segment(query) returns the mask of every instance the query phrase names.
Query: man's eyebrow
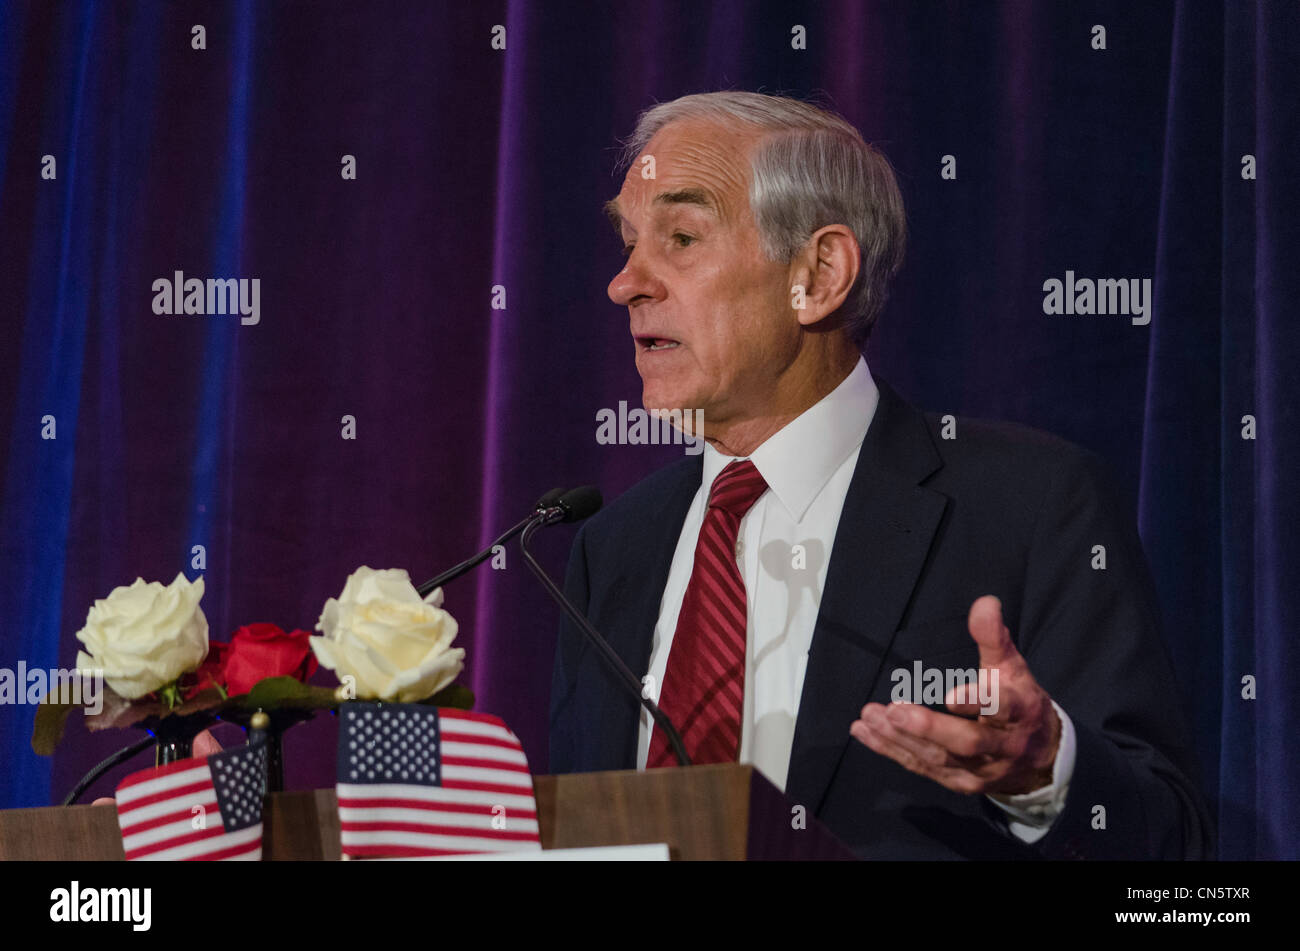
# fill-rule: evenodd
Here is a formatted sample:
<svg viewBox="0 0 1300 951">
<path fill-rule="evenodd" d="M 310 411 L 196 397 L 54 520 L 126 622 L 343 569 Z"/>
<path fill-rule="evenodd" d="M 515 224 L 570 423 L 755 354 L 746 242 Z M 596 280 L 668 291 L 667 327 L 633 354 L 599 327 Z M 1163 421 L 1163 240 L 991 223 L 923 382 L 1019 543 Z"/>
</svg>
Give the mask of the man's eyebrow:
<svg viewBox="0 0 1300 951">
<path fill-rule="evenodd" d="M 719 204 L 707 190 L 700 188 L 685 188 L 674 191 L 660 193 L 654 197 L 653 204 L 660 205 L 689 204 L 702 207 L 720 218 Z M 604 212 L 617 234 L 622 235 L 623 218 L 617 198 L 606 201 L 603 207 Z"/>
<path fill-rule="evenodd" d="M 605 213 L 612 225 L 616 233 L 621 236 L 622 228 L 622 214 L 616 197 L 606 202 L 603 207 Z"/>
<path fill-rule="evenodd" d="M 706 189 L 692 187 L 670 192 L 664 192 L 655 196 L 654 204 L 689 204 L 701 206 L 712 212 L 715 216 L 720 214 L 719 205 L 712 195 Z"/>
</svg>

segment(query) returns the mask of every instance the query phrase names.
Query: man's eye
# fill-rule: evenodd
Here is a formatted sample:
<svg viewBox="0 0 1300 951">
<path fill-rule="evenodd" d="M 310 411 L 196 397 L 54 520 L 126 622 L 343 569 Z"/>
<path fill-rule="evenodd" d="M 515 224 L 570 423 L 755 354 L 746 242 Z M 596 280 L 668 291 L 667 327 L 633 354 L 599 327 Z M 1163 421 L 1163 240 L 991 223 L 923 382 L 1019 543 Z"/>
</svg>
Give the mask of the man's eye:
<svg viewBox="0 0 1300 951">
<path fill-rule="evenodd" d="M 635 245 L 633 244 L 625 244 L 622 249 L 622 253 L 625 258 L 630 257 Z"/>
<path fill-rule="evenodd" d="M 696 239 L 693 237 L 679 232 L 673 235 L 673 239 L 677 242 L 679 247 L 687 247 L 694 243 Z"/>
</svg>

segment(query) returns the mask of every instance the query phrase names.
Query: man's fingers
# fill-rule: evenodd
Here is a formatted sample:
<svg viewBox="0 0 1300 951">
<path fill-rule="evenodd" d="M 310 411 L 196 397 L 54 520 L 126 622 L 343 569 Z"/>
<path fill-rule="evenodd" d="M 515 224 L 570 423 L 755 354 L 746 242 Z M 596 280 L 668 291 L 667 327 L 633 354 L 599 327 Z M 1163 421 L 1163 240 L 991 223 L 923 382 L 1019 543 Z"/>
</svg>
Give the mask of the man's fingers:
<svg viewBox="0 0 1300 951">
<path fill-rule="evenodd" d="M 979 793 L 985 786 L 984 780 L 963 768 L 945 765 L 946 755 L 938 756 L 917 746 L 915 738 L 909 740 L 891 727 L 884 718 L 872 714 L 855 721 L 849 730 L 853 736 L 873 751 L 889 758 L 910 771 L 929 778 L 954 791 L 965 793 Z"/>
<path fill-rule="evenodd" d="M 948 767 L 953 766 L 951 751 L 936 743 L 905 728 L 900 718 L 892 712 L 897 705 L 891 705 L 881 710 L 873 710 L 867 721 L 873 730 L 892 742 L 908 750 L 923 762 L 936 767 Z"/>
<path fill-rule="evenodd" d="M 892 704 L 884 710 L 885 719 L 895 728 L 905 734 L 931 744 L 964 761 L 962 765 L 970 766 L 986 757 L 1002 755 L 1006 747 L 1005 730 L 992 728 L 990 724 L 964 719 L 911 704 Z"/>
<path fill-rule="evenodd" d="M 981 668 L 996 667 L 1010 663 L 1021 658 L 1003 622 L 1000 600 L 993 595 L 986 595 L 973 602 L 968 617 L 968 629 L 979 648 L 979 660 Z"/>
<path fill-rule="evenodd" d="M 996 716 L 1000 719 L 1005 719 L 1005 708 L 1001 701 L 1000 688 L 996 691 L 991 690 L 997 709 L 993 711 L 985 711 L 976 684 L 967 685 L 959 683 L 945 695 L 945 706 L 950 712 L 959 716 Z"/>
<path fill-rule="evenodd" d="M 977 717 L 998 726 L 1003 726 L 1025 714 L 1027 707 L 1024 686 L 1024 682 L 1010 676 L 1011 672 L 998 667 L 980 669 L 979 674 L 985 679 L 981 682 L 958 683 L 945 694 L 944 705 L 951 713 L 964 717 Z"/>
<path fill-rule="evenodd" d="M 205 757 L 221 751 L 222 747 L 209 730 L 202 730 L 194 739 L 191 745 L 192 757 L 197 758 Z"/>
<path fill-rule="evenodd" d="M 915 737 L 918 741 L 932 744 L 946 752 L 948 765 L 960 768 L 984 780 L 1000 780 L 1006 773 L 1009 765 L 1020 753 L 1021 741 L 1018 735 L 991 717 L 968 720 L 919 706 L 894 704 L 884 709 L 886 718 L 901 735 Z"/>
<path fill-rule="evenodd" d="M 952 726 L 962 726 L 981 733 L 978 727 L 968 721 L 910 704 L 883 704 L 871 703 L 862 710 L 861 719 L 872 730 L 894 743 L 913 752 L 920 760 L 936 765 L 979 773 L 993 754 L 986 751 L 996 739 L 986 741 L 965 732 L 949 746 L 936 741 L 931 735 L 930 722 L 951 721 Z"/>
</svg>

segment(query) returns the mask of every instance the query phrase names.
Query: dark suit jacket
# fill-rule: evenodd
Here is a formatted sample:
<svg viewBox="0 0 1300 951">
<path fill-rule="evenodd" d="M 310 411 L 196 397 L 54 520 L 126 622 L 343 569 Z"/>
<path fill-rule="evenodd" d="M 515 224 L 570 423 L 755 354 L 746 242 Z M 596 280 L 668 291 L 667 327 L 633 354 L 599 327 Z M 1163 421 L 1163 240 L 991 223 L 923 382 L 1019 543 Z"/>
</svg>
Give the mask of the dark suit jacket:
<svg viewBox="0 0 1300 951">
<path fill-rule="evenodd" d="M 893 859 L 1044 857 L 1050 858 L 1211 858 L 1211 824 L 1197 786 L 1181 703 L 1161 636 L 1153 588 L 1132 518 L 1126 514 L 1098 457 L 1056 437 L 1015 425 L 958 418 L 954 439 L 942 438 L 940 417 L 914 409 L 879 379 L 880 402 L 861 449 L 838 526 L 811 644 L 785 791 L 862 857 Z M 922 660 L 926 667 L 978 668 L 978 651 L 965 626 L 970 604 L 984 593 L 1001 598 L 1004 620 L 1036 679 L 1073 720 L 1078 754 L 1065 808 L 1039 843 L 1028 847 L 1008 831 L 1004 814 L 983 797 L 955 793 L 880 756 L 849 735 L 849 727 L 867 701 L 889 702 L 892 670 Z M 586 523 L 575 538 L 566 579 L 567 593 L 638 676 L 647 671 L 660 600 L 685 514 L 702 478 L 698 455 L 668 466 L 635 486 Z M 638 708 L 567 621 L 561 628 L 553 679 L 550 767 L 556 773 L 636 768 Z M 1105 546 L 1105 569 L 1093 568 L 1096 545 Z"/>
</svg>

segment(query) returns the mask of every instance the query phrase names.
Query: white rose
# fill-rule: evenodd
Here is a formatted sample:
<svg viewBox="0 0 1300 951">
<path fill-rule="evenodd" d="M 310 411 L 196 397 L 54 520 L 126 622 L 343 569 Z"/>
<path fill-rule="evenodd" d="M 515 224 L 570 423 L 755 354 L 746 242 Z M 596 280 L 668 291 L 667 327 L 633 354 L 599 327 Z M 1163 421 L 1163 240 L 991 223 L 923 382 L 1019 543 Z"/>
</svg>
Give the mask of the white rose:
<svg viewBox="0 0 1300 951">
<path fill-rule="evenodd" d="M 459 628 L 455 619 L 442 608 L 442 592 L 439 587 L 422 600 L 404 569 L 375 570 L 361 566 L 349 577 L 339 598 L 327 600 L 316 628 L 325 636 L 310 638 L 310 644 L 319 662 L 340 677 L 353 676 L 358 698 L 408 702 L 424 700 L 449 684 L 463 668 L 464 649 L 449 647 Z"/>
<path fill-rule="evenodd" d="M 106 599 L 97 600 L 89 611 L 85 625 L 75 636 L 87 649 L 77 653 L 76 665 L 79 670 L 103 669 L 105 682 L 122 698 L 136 699 L 174 681 L 182 674 L 197 669 L 208 654 L 208 623 L 199 605 L 205 587 L 202 576 L 191 584 L 180 572 L 169 586 L 139 578 L 130 586 L 117 586 Z"/>
</svg>

